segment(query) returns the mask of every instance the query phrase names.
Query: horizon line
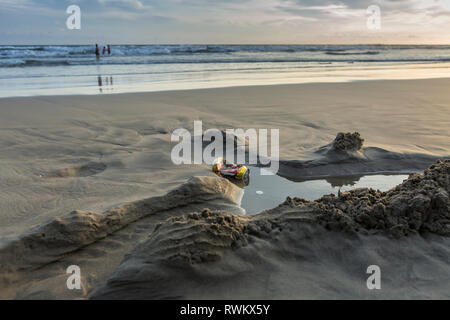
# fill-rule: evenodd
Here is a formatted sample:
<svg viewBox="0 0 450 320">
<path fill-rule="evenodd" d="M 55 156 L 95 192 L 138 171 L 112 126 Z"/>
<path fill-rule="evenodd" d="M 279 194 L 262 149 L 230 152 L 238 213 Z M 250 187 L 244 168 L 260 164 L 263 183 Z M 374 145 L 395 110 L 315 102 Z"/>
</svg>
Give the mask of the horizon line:
<svg viewBox="0 0 450 320">
<path fill-rule="evenodd" d="M 106 44 L 119 46 L 120 45 L 134 45 L 138 46 L 151 45 L 169 46 L 184 45 L 208 45 L 227 46 L 225 45 L 234 46 L 267 46 L 269 45 L 292 46 L 296 45 L 301 46 L 345 46 L 360 45 L 387 46 L 450 46 L 450 43 L 421 43 L 423 44 L 415 43 L 106 43 Z M 70 44 L 62 43 L 55 43 L 41 44 L 43 43 L 16 44 L 6 43 L 0 44 L 0 46 L 59 46 L 63 45 L 70 46 L 83 46 L 94 45 L 102 42 L 98 42 L 86 43 L 74 43 Z"/>
</svg>

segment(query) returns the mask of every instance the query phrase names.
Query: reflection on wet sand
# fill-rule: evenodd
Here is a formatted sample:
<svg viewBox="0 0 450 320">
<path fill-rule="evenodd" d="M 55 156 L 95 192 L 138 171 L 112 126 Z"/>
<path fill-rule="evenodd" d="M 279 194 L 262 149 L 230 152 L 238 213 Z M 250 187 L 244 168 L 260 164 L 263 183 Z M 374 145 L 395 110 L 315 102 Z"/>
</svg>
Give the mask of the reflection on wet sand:
<svg viewBox="0 0 450 320">
<path fill-rule="evenodd" d="M 353 186 L 358 182 L 359 182 L 363 175 L 353 175 L 355 176 L 350 176 L 332 177 L 328 177 L 324 179 L 334 188 L 337 187 L 349 186 Z"/>
<path fill-rule="evenodd" d="M 97 80 L 100 94 L 101 93 L 103 93 L 105 91 L 113 91 L 113 77 L 111 76 L 105 76 L 103 80 L 103 77 L 100 75 L 98 75 Z M 103 84 L 104 82 L 104 86 Z"/>
</svg>

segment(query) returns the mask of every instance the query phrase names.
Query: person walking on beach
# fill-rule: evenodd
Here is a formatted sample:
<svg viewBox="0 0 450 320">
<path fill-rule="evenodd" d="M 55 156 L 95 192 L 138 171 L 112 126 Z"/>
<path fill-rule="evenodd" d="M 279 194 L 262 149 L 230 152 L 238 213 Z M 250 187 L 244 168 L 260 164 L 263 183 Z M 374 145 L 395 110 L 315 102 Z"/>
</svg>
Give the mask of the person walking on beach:
<svg viewBox="0 0 450 320">
<path fill-rule="evenodd" d="M 106 48 L 104 45 L 102 52 L 103 57 L 104 56 L 106 52 Z"/>
<path fill-rule="evenodd" d="M 99 49 L 98 44 L 96 44 L 95 53 L 97 60 L 101 59 L 100 58 L 100 53 Z"/>
<path fill-rule="evenodd" d="M 110 45 L 107 45 L 108 56 L 109 55 L 111 55 L 111 49 Z"/>
</svg>

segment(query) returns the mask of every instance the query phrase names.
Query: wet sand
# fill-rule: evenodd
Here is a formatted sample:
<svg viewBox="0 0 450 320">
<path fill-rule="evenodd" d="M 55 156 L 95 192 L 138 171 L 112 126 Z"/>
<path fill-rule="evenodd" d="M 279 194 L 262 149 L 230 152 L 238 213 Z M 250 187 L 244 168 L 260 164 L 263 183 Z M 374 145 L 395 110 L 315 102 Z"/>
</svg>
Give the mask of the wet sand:
<svg viewBox="0 0 450 320">
<path fill-rule="evenodd" d="M 318 159 L 325 157 L 330 168 L 329 179 L 341 175 L 383 172 L 407 174 L 424 170 L 438 158 L 450 156 L 450 79 L 369 81 L 352 83 L 263 86 L 96 96 L 65 96 L 0 99 L 0 226 L 3 276 L 0 292 L 2 298 L 85 298 L 104 285 L 123 261 L 125 253 L 139 252 L 139 243 L 155 250 L 164 239 L 145 241 L 149 237 L 164 237 L 153 233 L 159 222 L 171 228 L 166 219 L 201 211 L 205 208 L 239 214 L 240 191 L 216 182 L 199 183 L 187 188 L 193 192 L 187 203 L 167 199 L 166 193 L 196 176 L 208 176 L 200 179 L 216 179 L 207 165 L 173 166 L 170 157 L 172 131 L 177 128 L 192 130 L 194 120 L 203 120 L 203 129 L 212 128 L 280 128 L 280 155 L 283 177 L 301 178 L 312 162 L 315 171 Z M 378 258 L 387 261 L 397 252 L 407 256 L 406 247 L 417 245 L 417 252 L 404 260 L 414 269 L 414 257 L 424 252 L 414 277 L 431 283 L 424 292 L 414 291 L 408 298 L 445 297 L 448 287 L 448 237 L 425 230 L 430 236 L 415 233 L 402 243 L 385 235 L 375 235 L 383 240 L 364 234 L 368 241 L 354 242 L 339 230 L 328 231 L 319 225 L 305 235 L 315 243 L 325 237 L 331 243 L 342 238 L 369 257 L 376 242 L 391 244 L 389 254 Z M 348 290 L 356 285 L 349 269 L 334 260 L 328 267 L 341 270 L 345 284 L 341 292 L 334 286 L 327 288 L 325 276 L 320 290 L 313 289 L 313 283 L 306 279 L 320 279 L 321 271 L 312 267 L 319 255 L 320 247 L 312 244 L 299 256 L 292 255 L 292 264 L 277 265 L 275 256 L 298 250 L 293 247 L 278 253 L 254 276 L 263 281 L 271 268 L 279 268 L 286 276 L 268 283 L 265 298 L 287 297 L 280 289 L 271 289 L 288 283 L 302 255 L 308 262 L 296 287 L 285 293 L 306 298 L 344 297 L 367 296 L 359 288 L 351 295 Z M 369 171 L 362 165 L 349 166 L 317 151 L 331 142 L 338 132 L 359 132 L 364 139 L 366 148 L 361 153 L 371 161 Z M 80 265 L 85 275 L 82 292 L 68 291 L 62 284 L 66 279 L 65 268 L 71 264 Z M 203 298 L 196 294 L 189 295 L 174 292 L 151 292 L 147 297 Z M 399 297 L 417 284 L 413 281 L 403 290 L 394 290 L 383 297 Z M 227 293 L 231 283 L 226 282 L 214 297 L 230 298 Z M 212 283 L 226 267 L 218 265 L 217 273 L 208 273 Z M 247 298 L 259 298 L 257 286 L 249 289 Z M 121 298 L 105 289 L 97 297 Z M 247 246 L 227 254 L 245 256 Z M 229 258 L 228 262 L 247 269 L 241 260 Z M 287 232 L 285 241 L 300 241 Z M 433 285 L 438 283 L 442 287 L 433 294 Z M 243 223 L 252 217 L 234 217 Z M 360 254 L 360 266 L 369 261 Z M 302 283 L 309 283 L 299 292 Z M 180 196 L 177 192 L 168 198 Z M 163 270 L 158 264 L 157 273 Z M 299 229 L 309 228 L 300 224 Z M 233 243 L 224 241 L 223 246 Z"/>
</svg>

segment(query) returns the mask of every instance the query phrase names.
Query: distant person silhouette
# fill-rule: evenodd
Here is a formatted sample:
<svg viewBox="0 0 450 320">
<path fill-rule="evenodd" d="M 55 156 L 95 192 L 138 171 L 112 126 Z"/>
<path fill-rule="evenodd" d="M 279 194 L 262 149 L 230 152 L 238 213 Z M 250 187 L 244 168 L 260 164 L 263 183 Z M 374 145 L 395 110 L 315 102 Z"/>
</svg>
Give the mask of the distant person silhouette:
<svg viewBox="0 0 450 320">
<path fill-rule="evenodd" d="M 97 60 L 101 59 L 100 58 L 100 53 L 99 49 L 98 44 L 96 44 L 95 53 Z"/>
<path fill-rule="evenodd" d="M 109 55 L 111 55 L 111 49 L 110 45 L 107 45 L 108 56 Z"/>
<path fill-rule="evenodd" d="M 102 54 L 104 56 L 106 52 L 106 47 L 103 47 Z"/>
</svg>

